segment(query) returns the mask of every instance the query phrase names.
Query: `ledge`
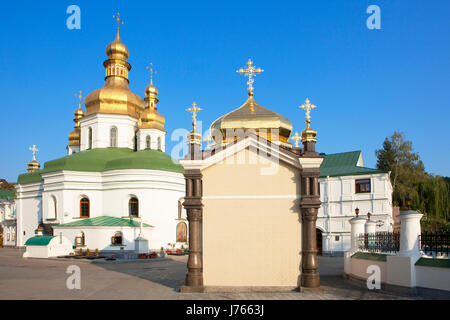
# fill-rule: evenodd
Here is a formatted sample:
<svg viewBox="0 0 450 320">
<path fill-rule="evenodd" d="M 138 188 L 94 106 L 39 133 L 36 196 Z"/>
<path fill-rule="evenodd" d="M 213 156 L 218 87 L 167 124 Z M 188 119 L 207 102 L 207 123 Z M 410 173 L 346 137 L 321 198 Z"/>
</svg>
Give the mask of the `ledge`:
<svg viewBox="0 0 450 320">
<path fill-rule="evenodd" d="M 421 258 L 415 263 L 415 266 L 434 267 L 443 268 L 450 268 L 450 259 L 427 258 Z"/>
<path fill-rule="evenodd" d="M 352 259 L 360 259 L 378 261 L 387 261 L 387 254 L 372 253 L 362 252 L 358 252 L 351 256 Z"/>
</svg>

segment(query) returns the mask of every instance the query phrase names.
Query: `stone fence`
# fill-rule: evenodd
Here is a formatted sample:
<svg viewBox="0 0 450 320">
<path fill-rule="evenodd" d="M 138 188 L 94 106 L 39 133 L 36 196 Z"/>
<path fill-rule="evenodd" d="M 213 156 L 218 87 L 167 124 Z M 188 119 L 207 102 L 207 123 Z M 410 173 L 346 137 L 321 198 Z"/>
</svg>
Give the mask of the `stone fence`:
<svg viewBox="0 0 450 320">
<path fill-rule="evenodd" d="M 430 244 L 430 239 L 421 234 L 421 228 L 420 221 L 423 215 L 417 211 L 408 210 L 398 215 L 401 221 L 400 234 L 379 234 L 375 233 L 376 221 L 357 216 L 349 220 L 351 227 L 351 248 L 344 254 L 344 273 L 349 278 L 365 281 L 370 289 L 374 288 L 398 291 L 413 294 L 418 294 L 422 292 L 429 293 L 433 296 L 450 298 L 450 260 L 448 254 L 448 237 L 440 237 L 446 239 L 444 244 L 440 244 L 439 254 L 434 254 L 421 250 L 421 240 Z M 422 242 L 422 248 L 427 247 Z"/>
</svg>

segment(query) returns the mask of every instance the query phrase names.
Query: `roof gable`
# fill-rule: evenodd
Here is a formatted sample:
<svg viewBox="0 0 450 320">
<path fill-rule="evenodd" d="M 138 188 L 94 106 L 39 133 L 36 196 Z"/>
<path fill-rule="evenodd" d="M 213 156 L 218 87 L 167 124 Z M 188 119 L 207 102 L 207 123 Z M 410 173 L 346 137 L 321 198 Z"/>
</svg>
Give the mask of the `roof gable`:
<svg viewBox="0 0 450 320">
<path fill-rule="evenodd" d="M 382 170 L 363 167 L 358 165 L 362 163 L 362 155 L 361 151 L 353 151 L 351 152 L 347 152 L 334 154 L 324 155 L 324 160 L 321 165 L 320 170 L 320 177 L 335 176 L 358 175 L 368 174 L 383 173 L 387 173 Z"/>
</svg>

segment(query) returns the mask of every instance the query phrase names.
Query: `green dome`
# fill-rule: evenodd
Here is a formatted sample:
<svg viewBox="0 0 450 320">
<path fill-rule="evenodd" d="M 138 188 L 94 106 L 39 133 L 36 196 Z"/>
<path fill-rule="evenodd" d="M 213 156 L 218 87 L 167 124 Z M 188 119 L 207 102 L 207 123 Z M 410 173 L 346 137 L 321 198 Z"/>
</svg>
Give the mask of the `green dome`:
<svg viewBox="0 0 450 320">
<path fill-rule="evenodd" d="M 157 170 L 184 173 L 182 165 L 165 153 L 161 151 L 153 150 L 144 150 L 136 152 L 128 148 L 96 148 L 98 149 L 88 150 L 77 153 L 58 159 L 46 162 L 43 170 L 36 172 L 23 174 L 18 177 L 18 184 L 23 184 L 42 181 L 41 173 L 61 171 L 63 170 L 70 171 L 101 172 L 111 170 L 140 169 Z"/>
</svg>

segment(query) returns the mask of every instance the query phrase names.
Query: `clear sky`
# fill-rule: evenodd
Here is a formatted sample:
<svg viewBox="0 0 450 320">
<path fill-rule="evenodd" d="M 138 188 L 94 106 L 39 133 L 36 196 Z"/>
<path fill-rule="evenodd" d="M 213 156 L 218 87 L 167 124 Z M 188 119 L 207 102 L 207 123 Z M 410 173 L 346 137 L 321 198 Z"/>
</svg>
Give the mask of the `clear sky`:
<svg viewBox="0 0 450 320">
<path fill-rule="evenodd" d="M 102 63 L 106 59 L 105 48 L 115 37 L 116 23 L 111 16 L 119 10 L 125 22 L 121 29 L 121 38 L 130 50 L 130 89 L 143 97 L 150 76 L 145 67 L 152 61 L 157 71 L 155 84 L 159 91 L 159 111 L 166 117 L 167 151 L 171 150 L 170 134 L 177 128 L 190 129 L 190 115 L 184 110 L 195 100 L 202 109 L 198 117 L 207 127 L 218 117 L 240 106 L 246 99 L 246 79 L 235 72 L 250 58 L 266 71 L 255 79 L 255 99 L 261 105 L 284 115 L 292 121 L 295 133 L 304 129 L 304 112 L 298 108 L 307 97 L 319 108 L 312 111 L 312 127 L 318 131 L 317 151 L 328 153 L 362 150 L 366 166 L 374 167 L 376 163 L 374 152 L 394 130 L 403 131 L 431 173 L 450 176 L 449 120 L 450 88 L 449 80 L 450 70 L 450 1 L 373 0 L 299 1 L 74 1 L 9 1 L 2 3 L 0 37 L 0 90 L 1 94 L 0 141 L 0 177 L 15 183 L 18 174 L 26 172 L 26 165 L 31 159 L 30 145 L 36 144 L 39 150 L 37 158 L 40 163 L 65 156 L 69 133 L 73 128 L 73 113 L 77 106 L 76 92 L 80 90 L 87 94 L 103 86 L 105 73 Z M 69 30 L 66 26 L 66 9 L 71 3 L 81 7 L 81 30 Z M 369 30 L 366 25 L 368 5 L 377 4 L 381 10 L 381 30 Z"/>
</svg>

